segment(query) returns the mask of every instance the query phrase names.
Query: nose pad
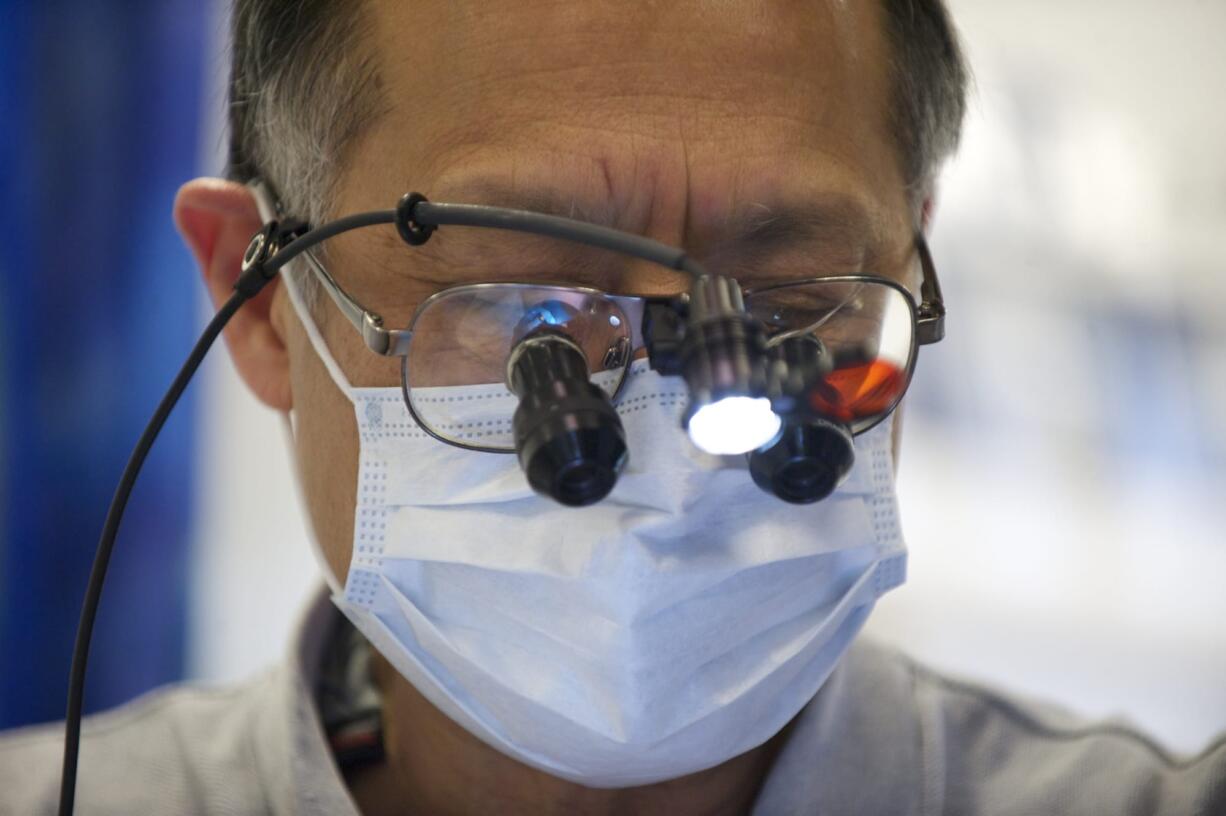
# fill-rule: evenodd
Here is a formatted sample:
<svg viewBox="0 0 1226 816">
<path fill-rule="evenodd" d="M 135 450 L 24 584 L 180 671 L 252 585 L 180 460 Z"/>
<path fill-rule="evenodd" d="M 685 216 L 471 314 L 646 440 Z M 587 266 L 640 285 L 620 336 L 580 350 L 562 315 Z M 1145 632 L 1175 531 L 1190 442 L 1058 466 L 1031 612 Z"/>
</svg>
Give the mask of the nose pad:
<svg viewBox="0 0 1226 816">
<path fill-rule="evenodd" d="M 602 368 L 606 371 L 614 369 L 619 369 L 627 364 L 630 351 L 630 340 L 626 337 L 620 337 L 611 345 L 607 349 L 602 361 Z"/>
<path fill-rule="evenodd" d="M 846 477 L 854 463 L 854 446 L 851 433 L 846 426 L 819 417 L 803 422 L 787 422 L 778 440 L 771 446 L 749 454 L 749 469 L 754 482 L 762 489 L 793 504 L 810 504 L 828 497 Z"/>
</svg>

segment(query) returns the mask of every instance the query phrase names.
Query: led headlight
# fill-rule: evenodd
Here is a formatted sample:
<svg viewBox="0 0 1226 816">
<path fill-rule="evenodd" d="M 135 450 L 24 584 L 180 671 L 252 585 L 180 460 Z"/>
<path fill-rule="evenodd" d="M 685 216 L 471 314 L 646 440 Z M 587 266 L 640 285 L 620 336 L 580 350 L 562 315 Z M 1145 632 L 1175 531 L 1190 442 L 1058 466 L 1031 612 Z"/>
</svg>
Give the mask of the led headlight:
<svg viewBox="0 0 1226 816">
<path fill-rule="evenodd" d="M 690 399 L 683 418 L 683 424 L 695 445 L 708 453 L 727 455 L 743 454 L 770 444 L 780 433 L 781 420 L 772 408 L 768 393 L 767 355 L 764 331 L 759 322 L 746 313 L 740 289 L 735 280 L 721 276 L 703 276 L 695 281 L 690 297 L 688 319 L 680 353 L 681 370 L 689 389 Z"/>
<path fill-rule="evenodd" d="M 766 397 L 728 396 L 698 408 L 689 419 L 688 430 L 691 440 L 701 449 L 709 453 L 723 455 L 736 455 L 758 448 L 772 440 L 779 432 L 781 421 Z"/>
</svg>

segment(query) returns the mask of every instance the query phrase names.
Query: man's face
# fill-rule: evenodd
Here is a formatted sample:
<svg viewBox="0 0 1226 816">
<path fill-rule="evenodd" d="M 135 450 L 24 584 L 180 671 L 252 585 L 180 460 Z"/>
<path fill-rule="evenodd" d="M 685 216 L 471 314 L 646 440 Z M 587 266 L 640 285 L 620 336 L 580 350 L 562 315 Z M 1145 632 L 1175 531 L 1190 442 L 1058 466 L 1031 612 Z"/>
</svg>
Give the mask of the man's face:
<svg viewBox="0 0 1226 816">
<path fill-rule="evenodd" d="M 386 108 L 349 154 L 331 210 L 335 215 L 390 207 L 405 191 L 417 190 L 436 201 L 497 204 L 561 212 L 685 247 L 715 271 L 732 275 L 742 282 L 864 272 L 892 277 L 915 289 L 912 247 L 913 228 L 888 122 L 887 46 L 878 4 L 820 0 L 752 4 L 704 0 L 521 3 L 484 0 L 377 1 L 370 3 L 372 41 L 365 44 L 378 62 Z M 415 307 L 430 294 L 453 284 L 487 280 L 562 280 L 627 294 L 670 294 L 687 288 L 677 273 L 544 239 L 496 231 L 443 228 L 422 248 L 409 249 L 391 231 L 360 230 L 329 243 L 327 265 L 343 286 L 392 326 L 407 326 Z M 352 406 L 330 379 L 280 290 L 273 317 L 288 342 L 299 461 L 313 523 L 334 573 L 345 580 L 352 539 L 358 444 Z M 395 386 L 400 381 L 397 362 L 371 354 L 335 309 L 325 301 L 315 312 L 330 349 L 354 386 Z"/>
</svg>

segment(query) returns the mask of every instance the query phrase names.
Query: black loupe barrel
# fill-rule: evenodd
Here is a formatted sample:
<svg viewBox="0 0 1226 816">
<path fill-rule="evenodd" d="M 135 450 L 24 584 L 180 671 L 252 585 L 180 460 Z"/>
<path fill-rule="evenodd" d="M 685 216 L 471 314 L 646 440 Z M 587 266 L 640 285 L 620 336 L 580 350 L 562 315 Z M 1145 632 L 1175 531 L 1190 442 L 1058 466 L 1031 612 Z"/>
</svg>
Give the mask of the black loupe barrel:
<svg viewBox="0 0 1226 816">
<path fill-rule="evenodd" d="M 573 341 L 561 332 L 542 328 L 517 344 L 508 361 L 508 383 L 520 401 L 513 418 L 513 432 L 519 461 L 533 489 L 567 506 L 585 506 L 601 500 L 612 490 L 627 459 L 627 448 L 621 420 L 603 390 L 589 381 L 586 358 Z"/>
<path fill-rule="evenodd" d="M 749 462 L 751 476 L 758 486 L 786 501 L 797 504 L 813 503 L 829 496 L 843 480 L 854 463 L 854 448 L 851 434 L 845 426 L 824 419 L 814 418 L 803 422 L 787 421 L 778 440 L 770 447 L 751 453 Z"/>
<path fill-rule="evenodd" d="M 847 426 L 828 418 L 815 415 L 808 408 L 808 393 L 832 368 L 831 355 L 824 344 L 811 334 L 799 334 L 777 343 L 772 348 L 772 378 L 776 404 L 785 418 L 781 435 L 772 445 L 749 454 L 750 475 L 759 487 L 790 503 L 805 504 L 816 502 L 828 497 L 844 479 L 854 464 L 854 446 L 851 432 Z"/>
</svg>

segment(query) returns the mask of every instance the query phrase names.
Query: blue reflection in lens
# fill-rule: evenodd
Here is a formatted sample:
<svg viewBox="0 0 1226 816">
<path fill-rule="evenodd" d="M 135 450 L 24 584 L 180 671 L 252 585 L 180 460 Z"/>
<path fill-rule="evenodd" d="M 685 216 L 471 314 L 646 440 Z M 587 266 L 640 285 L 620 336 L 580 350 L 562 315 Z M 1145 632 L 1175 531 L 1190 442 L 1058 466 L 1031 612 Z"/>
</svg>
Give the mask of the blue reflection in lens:
<svg viewBox="0 0 1226 816">
<path fill-rule="evenodd" d="M 516 327 L 514 334 L 516 340 L 521 339 L 544 327 L 564 327 L 574 318 L 579 315 L 579 311 L 573 306 L 558 300 L 548 300 L 535 305 L 527 311 Z"/>
</svg>

